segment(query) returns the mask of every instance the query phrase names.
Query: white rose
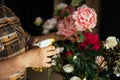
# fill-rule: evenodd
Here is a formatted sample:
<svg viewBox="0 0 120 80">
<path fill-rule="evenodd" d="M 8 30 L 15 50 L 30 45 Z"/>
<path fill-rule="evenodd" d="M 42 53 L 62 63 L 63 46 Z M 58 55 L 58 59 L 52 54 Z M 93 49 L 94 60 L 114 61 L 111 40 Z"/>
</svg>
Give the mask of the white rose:
<svg viewBox="0 0 120 80">
<path fill-rule="evenodd" d="M 106 49 L 108 49 L 112 48 L 112 49 L 117 46 L 118 43 L 116 37 L 111 36 L 107 38 L 106 41 L 105 45 Z"/>
<path fill-rule="evenodd" d="M 69 73 L 73 72 L 74 68 L 73 65 L 69 64 L 63 66 L 63 70 L 67 73 Z"/>
<path fill-rule="evenodd" d="M 69 79 L 71 80 L 81 80 L 79 77 L 75 76 L 74 76 Z"/>
</svg>

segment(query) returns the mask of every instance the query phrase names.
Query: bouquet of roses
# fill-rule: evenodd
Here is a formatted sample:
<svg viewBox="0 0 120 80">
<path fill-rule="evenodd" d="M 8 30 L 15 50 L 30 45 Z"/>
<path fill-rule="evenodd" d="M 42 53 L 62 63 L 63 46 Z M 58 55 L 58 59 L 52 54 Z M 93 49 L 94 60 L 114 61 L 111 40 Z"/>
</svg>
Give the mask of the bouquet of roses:
<svg viewBox="0 0 120 80">
<path fill-rule="evenodd" d="M 49 19 L 41 26 L 43 26 L 43 30 L 42 34 L 47 34 L 54 31 L 55 32 L 59 35 L 62 35 L 68 38 L 68 40 L 63 41 L 61 40 L 54 43 L 53 45 L 56 46 L 57 54 L 58 55 L 53 56 L 53 62 L 52 60 L 53 65 L 49 70 L 49 76 L 51 72 L 56 72 L 62 75 L 65 79 L 66 80 L 110 80 L 112 75 L 113 76 L 120 77 L 120 43 L 118 39 L 114 36 L 110 36 L 104 41 L 100 39 L 99 34 L 94 33 L 93 30 L 95 27 L 97 23 L 97 15 L 94 9 L 89 7 L 85 4 L 84 4 L 81 6 L 74 6 L 68 5 L 64 3 L 59 3 L 55 8 L 55 14 L 54 18 Z M 73 1 L 72 5 L 74 3 Z"/>
</svg>

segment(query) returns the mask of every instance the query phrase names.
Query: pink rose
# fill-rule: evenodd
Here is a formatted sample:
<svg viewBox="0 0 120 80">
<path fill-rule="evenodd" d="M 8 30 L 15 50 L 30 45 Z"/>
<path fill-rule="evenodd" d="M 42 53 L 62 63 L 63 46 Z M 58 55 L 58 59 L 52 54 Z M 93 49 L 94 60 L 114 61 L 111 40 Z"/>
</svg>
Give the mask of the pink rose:
<svg viewBox="0 0 120 80">
<path fill-rule="evenodd" d="M 71 15 L 67 17 L 66 17 L 62 20 L 59 21 L 57 25 L 58 30 L 57 34 L 67 36 L 65 37 L 70 37 L 74 35 L 76 33 L 76 29 L 74 23 L 74 21 Z"/>
<path fill-rule="evenodd" d="M 97 22 L 97 15 L 95 11 L 95 10 L 90 8 L 85 5 L 82 6 L 77 9 L 78 10 L 74 12 L 73 17 L 73 18 L 75 21 L 76 28 L 81 31 L 85 31 L 87 29 L 91 30 L 91 29 L 95 27 Z"/>
</svg>

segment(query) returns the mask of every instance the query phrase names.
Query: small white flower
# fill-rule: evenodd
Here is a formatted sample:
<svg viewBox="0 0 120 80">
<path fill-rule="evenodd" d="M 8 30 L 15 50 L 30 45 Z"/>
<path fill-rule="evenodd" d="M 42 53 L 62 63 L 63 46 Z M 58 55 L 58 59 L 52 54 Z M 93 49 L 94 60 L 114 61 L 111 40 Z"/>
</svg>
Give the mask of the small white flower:
<svg viewBox="0 0 120 80">
<path fill-rule="evenodd" d="M 66 5 L 68 4 L 62 3 L 58 3 L 60 4 L 57 4 L 55 8 L 58 9 L 63 9 L 68 6 Z"/>
<path fill-rule="evenodd" d="M 56 51 L 58 55 L 61 51 L 60 52 L 60 47 L 58 47 L 57 46 Z"/>
<path fill-rule="evenodd" d="M 57 23 L 57 22 L 56 18 L 51 18 L 50 21 L 51 24 L 55 26 Z"/>
<path fill-rule="evenodd" d="M 42 27 L 43 27 L 43 29 L 50 30 L 54 27 L 52 25 L 47 23 L 48 22 L 45 22 Z"/>
<path fill-rule="evenodd" d="M 56 50 L 57 54 L 61 53 L 62 51 L 63 53 L 64 47 L 57 47 Z"/>
<path fill-rule="evenodd" d="M 60 50 L 60 52 L 63 52 L 64 51 L 64 47 L 61 47 Z"/>
<path fill-rule="evenodd" d="M 116 61 L 116 66 L 113 67 L 114 73 L 117 77 L 120 77 L 120 59 Z"/>
<path fill-rule="evenodd" d="M 120 77 L 120 74 L 116 74 L 117 77 Z"/>
<path fill-rule="evenodd" d="M 52 59 L 56 59 L 58 57 L 57 53 L 56 55 L 54 55 L 53 54 Z"/>
<path fill-rule="evenodd" d="M 60 53 L 62 53 L 64 49 L 64 47 L 57 47 L 56 50 L 56 54 L 57 52 L 56 57 L 53 58 L 55 58 L 60 57 Z"/>
<path fill-rule="evenodd" d="M 51 65 L 56 65 L 56 60 L 52 60 Z"/>
<path fill-rule="evenodd" d="M 69 73 L 73 72 L 74 68 L 73 65 L 69 64 L 63 66 L 63 70 L 67 73 Z"/>
<path fill-rule="evenodd" d="M 45 29 L 50 30 L 54 28 L 57 23 L 57 20 L 54 18 L 50 18 L 52 19 L 49 19 L 44 23 L 42 27 L 44 28 L 42 29 Z"/>
<path fill-rule="evenodd" d="M 85 76 L 83 79 L 83 80 L 87 80 Z"/>
<path fill-rule="evenodd" d="M 118 43 L 116 37 L 111 36 L 107 38 L 106 41 L 105 45 L 104 45 L 106 48 L 107 49 L 113 48 L 112 49 L 117 46 Z"/>
<path fill-rule="evenodd" d="M 71 80 L 81 80 L 79 77 L 75 76 L 74 76 L 69 79 Z"/>
<path fill-rule="evenodd" d="M 43 21 L 41 17 L 36 17 L 34 23 L 36 26 L 40 26 L 41 25 Z"/>
<path fill-rule="evenodd" d="M 49 30 L 45 29 L 42 31 L 42 34 L 48 34 L 49 32 Z"/>
<path fill-rule="evenodd" d="M 77 59 L 77 56 L 73 56 L 73 59 Z"/>
</svg>

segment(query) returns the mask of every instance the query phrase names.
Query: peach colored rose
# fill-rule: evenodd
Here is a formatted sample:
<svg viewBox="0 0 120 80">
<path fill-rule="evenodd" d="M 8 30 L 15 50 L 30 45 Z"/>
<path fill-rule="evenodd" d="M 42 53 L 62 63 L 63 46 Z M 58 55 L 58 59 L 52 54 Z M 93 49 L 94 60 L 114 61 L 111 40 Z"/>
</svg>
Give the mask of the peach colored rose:
<svg viewBox="0 0 120 80">
<path fill-rule="evenodd" d="M 64 18 L 64 19 L 59 21 L 57 25 L 58 30 L 57 34 L 67 36 L 65 37 L 70 37 L 74 35 L 76 32 L 77 31 L 74 24 L 74 21 L 71 15 L 69 15 L 69 16 Z"/>
<path fill-rule="evenodd" d="M 95 61 L 101 68 L 105 68 L 107 63 L 106 61 L 105 63 L 105 58 L 102 56 L 97 56 L 96 58 L 95 56 Z"/>
<path fill-rule="evenodd" d="M 95 27 L 97 22 L 97 16 L 95 10 L 91 8 L 87 7 L 87 5 L 83 5 L 83 6 L 77 8 L 77 11 L 74 12 L 73 17 L 73 18 L 75 21 L 76 28 L 81 31 L 85 31 L 87 29 L 91 30 L 91 29 Z"/>
</svg>

